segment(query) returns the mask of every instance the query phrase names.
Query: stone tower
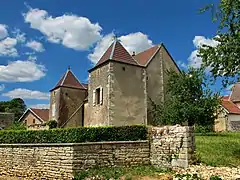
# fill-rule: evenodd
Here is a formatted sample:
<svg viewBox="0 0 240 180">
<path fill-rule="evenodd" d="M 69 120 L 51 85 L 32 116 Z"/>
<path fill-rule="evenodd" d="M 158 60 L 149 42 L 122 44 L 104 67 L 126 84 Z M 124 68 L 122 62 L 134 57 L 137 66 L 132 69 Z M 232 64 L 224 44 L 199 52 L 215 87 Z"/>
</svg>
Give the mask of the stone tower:
<svg viewBox="0 0 240 180">
<path fill-rule="evenodd" d="M 80 83 L 76 77 L 75 77 L 70 68 L 69 67 L 66 73 L 65 73 L 54 88 L 50 90 L 51 97 L 50 98 L 50 109 L 49 114 L 50 120 L 55 120 L 58 122 L 58 126 L 61 127 L 72 127 L 83 126 L 84 116 L 84 107 L 83 103 L 85 99 L 87 96 L 87 89 L 84 85 Z"/>
<path fill-rule="evenodd" d="M 146 124 L 147 114 L 147 103 L 146 80 L 146 72 L 145 68 L 138 63 L 127 51 L 116 38 L 115 40 L 110 46 L 100 59 L 94 68 L 89 70 L 88 99 L 88 108 L 89 118 L 85 120 L 85 124 L 83 125 L 90 126 L 113 125 L 116 126 L 136 124 Z"/>
</svg>

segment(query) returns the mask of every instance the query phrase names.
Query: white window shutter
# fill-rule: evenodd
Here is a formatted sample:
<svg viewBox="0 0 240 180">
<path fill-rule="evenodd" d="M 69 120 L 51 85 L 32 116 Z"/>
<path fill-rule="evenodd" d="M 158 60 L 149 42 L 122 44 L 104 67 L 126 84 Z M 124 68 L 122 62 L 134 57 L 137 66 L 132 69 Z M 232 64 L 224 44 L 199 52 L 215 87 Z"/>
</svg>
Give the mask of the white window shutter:
<svg viewBox="0 0 240 180">
<path fill-rule="evenodd" d="M 96 90 L 93 90 L 93 106 L 97 105 L 96 104 Z"/>
<path fill-rule="evenodd" d="M 102 106 L 103 100 L 103 88 L 101 86 L 100 91 L 100 103 Z"/>
</svg>

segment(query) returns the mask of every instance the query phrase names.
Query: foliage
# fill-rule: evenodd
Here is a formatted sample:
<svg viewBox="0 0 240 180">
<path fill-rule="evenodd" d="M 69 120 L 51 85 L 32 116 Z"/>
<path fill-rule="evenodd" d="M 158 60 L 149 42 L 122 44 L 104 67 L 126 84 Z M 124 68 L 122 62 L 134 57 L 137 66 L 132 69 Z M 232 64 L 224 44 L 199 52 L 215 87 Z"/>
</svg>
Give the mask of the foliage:
<svg viewBox="0 0 240 180">
<path fill-rule="evenodd" d="M 167 94 L 165 102 L 160 104 L 157 104 L 152 101 L 153 125 L 183 124 L 187 122 L 190 125 L 194 125 L 192 124 L 208 126 L 212 127 L 215 118 L 214 114 L 216 111 L 219 103 L 218 100 L 218 95 L 211 92 L 211 91 L 208 87 L 207 77 L 203 70 L 199 69 L 194 69 L 190 68 L 187 72 L 183 71 L 181 73 L 171 72 L 169 74 L 169 78 L 167 86 Z"/>
<path fill-rule="evenodd" d="M 199 175 L 195 174 L 192 174 L 194 175 L 190 174 L 186 173 L 188 174 L 176 174 L 175 177 L 176 180 L 201 180 L 203 179 L 197 176 Z"/>
<path fill-rule="evenodd" d="M 87 178 L 102 179 L 121 179 L 121 177 L 125 177 L 125 179 L 131 179 L 136 176 L 156 176 L 160 173 L 167 172 L 150 165 L 149 166 L 145 165 L 146 166 L 141 165 L 143 166 L 127 167 L 110 167 L 112 168 L 106 167 L 97 168 L 85 170 L 80 171 L 75 174 L 75 180 L 82 180 Z"/>
<path fill-rule="evenodd" d="M 211 175 L 210 180 L 221 180 L 223 179 L 218 176 L 212 176 Z"/>
<path fill-rule="evenodd" d="M 197 151 L 200 157 L 202 162 L 208 165 L 215 166 L 239 166 L 240 162 L 240 140 L 239 142 L 240 136 L 240 132 L 235 132 L 237 133 L 216 133 L 200 134 L 196 134 L 196 145 Z"/>
<path fill-rule="evenodd" d="M 239 80 L 240 76 L 240 16 L 240 0 L 220 0 L 220 2 L 217 6 L 213 4 L 207 6 L 200 11 L 204 12 L 211 9 L 213 13 L 215 22 L 219 23 L 219 29 L 218 27 L 217 35 L 214 39 L 218 45 L 214 47 L 206 45 L 204 45 L 200 48 L 199 55 L 203 61 L 203 67 L 211 67 L 211 72 L 215 77 L 223 77 L 223 81 L 224 85 L 231 83 L 229 80 Z"/>
<path fill-rule="evenodd" d="M 3 112 L 14 113 L 15 117 L 15 121 L 20 120 L 18 119 L 22 116 L 26 109 L 26 106 L 24 102 L 21 98 L 15 98 L 11 100 L 10 101 L 0 102 L 0 112 Z"/>
<path fill-rule="evenodd" d="M 19 122 L 15 121 L 11 126 L 5 129 L 6 130 L 27 130 L 27 129 L 26 125 L 23 124 Z"/>
<path fill-rule="evenodd" d="M 49 120 L 47 123 L 47 124 L 49 127 L 49 129 L 57 128 L 58 124 L 56 120 Z"/>
<path fill-rule="evenodd" d="M 41 130 L 35 131 L 37 130 L 22 130 L 18 131 L 8 130 L 4 130 L 0 131 L 0 143 L 73 143 L 88 142 L 111 141 L 129 141 L 142 140 L 146 140 L 147 138 L 148 131 L 146 126 L 140 126 L 134 125 L 136 126 L 131 126 L 109 127 L 91 127 L 85 128 L 85 127 L 62 129 Z"/>
</svg>

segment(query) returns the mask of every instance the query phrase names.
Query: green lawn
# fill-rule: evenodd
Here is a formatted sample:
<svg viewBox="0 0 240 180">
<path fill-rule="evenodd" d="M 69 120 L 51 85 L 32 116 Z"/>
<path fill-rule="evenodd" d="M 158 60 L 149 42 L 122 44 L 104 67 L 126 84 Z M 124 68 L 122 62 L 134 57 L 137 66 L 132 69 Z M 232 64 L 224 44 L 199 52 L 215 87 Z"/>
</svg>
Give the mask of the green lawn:
<svg viewBox="0 0 240 180">
<path fill-rule="evenodd" d="M 240 132 L 236 132 L 238 133 L 212 133 L 204 135 L 197 134 L 196 137 L 197 154 L 199 155 L 201 162 L 202 162 L 208 165 L 215 166 L 240 166 Z"/>
</svg>

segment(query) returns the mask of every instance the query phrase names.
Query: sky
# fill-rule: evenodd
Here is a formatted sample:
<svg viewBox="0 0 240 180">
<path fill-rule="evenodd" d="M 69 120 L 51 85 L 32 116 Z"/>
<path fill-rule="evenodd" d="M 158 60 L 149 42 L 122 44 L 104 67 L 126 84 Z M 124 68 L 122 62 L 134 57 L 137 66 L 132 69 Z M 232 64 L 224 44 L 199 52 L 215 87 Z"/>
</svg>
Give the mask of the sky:
<svg viewBox="0 0 240 180">
<path fill-rule="evenodd" d="M 73 72 L 82 83 L 87 83 L 89 69 L 94 66 L 104 52 L 113 40 L 113 36 L 117 36 L 119 40 L 131 54 L 134 50 L 137 53 L 157 44 L 163 43 L 182 70 L 188 66 L 197 67 L 201 66 L 201 58 L 197 57 L 197 50 L 203 44 L 207 44 L 212 46 L 216 46 L 216 42 L 211 39 L 216 35 L 217 25 L 211 21 L 211 13 L 198 14 L 199 9 L 212 0 L 187 0 L 183 1 L 171 0 L 166 1 L 152 0 L 123 0 L 119 1 L 105 0 L 98 1 L 60 0 L 8 0 L 1 2 L 0 10 L 0 101 L 6 101 L 18 97 L 22 98 L 29 107 L 47 108 L 49 104 L 49 90 L 54 87 L 70 65 Z"/>
</svg>

